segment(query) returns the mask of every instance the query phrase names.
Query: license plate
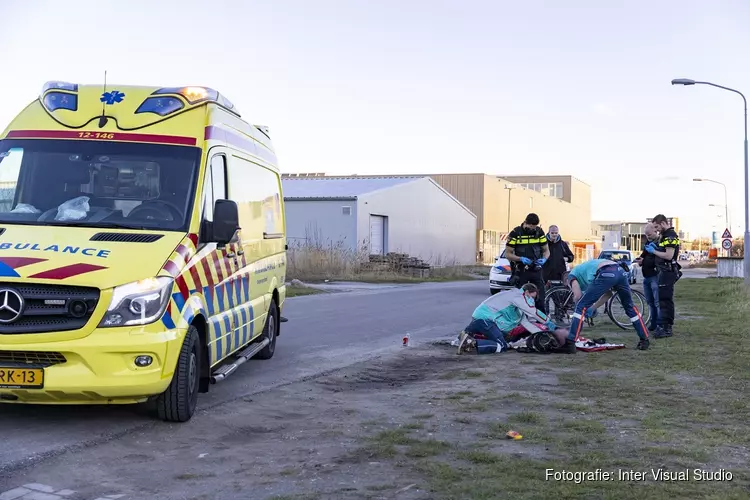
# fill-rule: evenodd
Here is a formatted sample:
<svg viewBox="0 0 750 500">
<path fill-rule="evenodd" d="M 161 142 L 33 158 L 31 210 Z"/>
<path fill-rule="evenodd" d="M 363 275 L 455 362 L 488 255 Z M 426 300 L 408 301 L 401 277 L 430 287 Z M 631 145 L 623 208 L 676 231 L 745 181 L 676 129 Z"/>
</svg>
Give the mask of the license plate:
<svg viewBox="0 0 750 500">
<path fill-rule="evenodd" d="M 40 368 L 26 368 L 0 367 L 0 388 L 22 389 L 29 388 L 42 388 L 44 384 L 44 369 Z"/>
</svg>

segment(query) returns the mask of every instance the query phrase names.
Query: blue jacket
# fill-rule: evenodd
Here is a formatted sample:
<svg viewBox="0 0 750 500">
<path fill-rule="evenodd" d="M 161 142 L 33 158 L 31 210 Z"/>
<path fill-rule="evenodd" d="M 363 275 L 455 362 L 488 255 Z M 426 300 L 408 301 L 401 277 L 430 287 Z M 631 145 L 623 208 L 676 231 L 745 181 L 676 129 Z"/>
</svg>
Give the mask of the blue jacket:
<svg viewBox="0 0 750 500">
<path fill-rule="evenodd" d="M 614 261 L 607 259 L 592 259 L 578 265 L 571 270 L 569 274 L 569 280 L 576 278 L 582 291 L 585 291 L 594 279 L 597 271 L 602 263 L 614 264 Z"/>
</svg>

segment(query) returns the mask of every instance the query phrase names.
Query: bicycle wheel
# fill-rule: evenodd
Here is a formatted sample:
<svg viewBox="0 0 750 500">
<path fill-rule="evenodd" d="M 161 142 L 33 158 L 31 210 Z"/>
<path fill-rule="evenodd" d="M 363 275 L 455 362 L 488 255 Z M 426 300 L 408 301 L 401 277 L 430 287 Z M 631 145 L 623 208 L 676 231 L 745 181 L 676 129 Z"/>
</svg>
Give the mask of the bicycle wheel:
<svg viewBox="0 0 750 500">
<path fill-rule="evenodd" d="M 635 328 L 619 298 L 616 292 L 607 302 L 607 313 L 612 322 L 620 328 L 624 330 L 631 328 Z M 630 290 L 634 305 L 640 313 L 644 324 L 647 324 L 650 318 L 650 311 L 644 295 L 640 292 L 636 290 Z"/>
<path fill-rule="evenodd" d="M 575 308 L 575 303 L 572 292 L 568 287 L 562 286 L 557 286 L 550 289 L 547 293 L 545 300 L 545 304 L 548 312 L 548 316 L 553 322 L 559 326 L 570 326 L 572 315 Z"/>
</svg>

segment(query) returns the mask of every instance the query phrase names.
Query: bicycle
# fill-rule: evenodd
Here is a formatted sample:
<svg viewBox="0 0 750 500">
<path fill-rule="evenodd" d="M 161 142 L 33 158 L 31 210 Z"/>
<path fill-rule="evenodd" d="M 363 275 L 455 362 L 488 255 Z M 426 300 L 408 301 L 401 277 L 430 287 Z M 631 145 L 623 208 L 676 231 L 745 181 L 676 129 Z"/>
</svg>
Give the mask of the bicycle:
<svg viewBox="0 0 750 500">
<path fill-rule="evenodd" d="M 557 324 L 569 325 L 575 308 L 575 303 L 572 290 L 568 284 L 564 284 L 551 286 L 546 295 L 545 302 L 549 317 Z M 635 327 L 626 313 L 617 293 L 610 291 L 611 296 L 605 302 L 605 312 L 612 322 L 620 328 L 624 330 Z M 641 314 L 644 324 L 648 324 L 650 317 L 650 310 L 645 295 L 640 291 L 631 289 L 631 293 L 635 307 Z M 587 326 L 593 326 L 593 318 L 587 316 L 586 320 Z"/>
</svg>

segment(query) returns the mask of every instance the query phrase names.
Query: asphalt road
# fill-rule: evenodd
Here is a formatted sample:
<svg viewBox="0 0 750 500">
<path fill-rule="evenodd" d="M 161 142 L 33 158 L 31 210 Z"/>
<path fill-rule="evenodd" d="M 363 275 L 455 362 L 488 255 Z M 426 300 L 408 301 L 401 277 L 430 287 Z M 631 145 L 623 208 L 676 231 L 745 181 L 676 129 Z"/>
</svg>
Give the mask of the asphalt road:
<svg viewBox="0 0 750 500">
<path fill-rule="evenodd" d="M 202 413 L 218 411 L 221 404 L 283 384 L 293 382 L 356 363 L 389 349 L 401 349 L 401 339 L 405 333 L 411 333 L 411 341 L 417 343 L 453 335 L 466 325 L 475 306 L 489 295 L 485 279 L 471 282 L 435 283 L 380 288 L 289 298 L 283 313 L 290 321 L 283 324 L 274 358 L 267 361 L 254 360 L 244 365 L 223 383 L 212 386 L 209 394 L 201 394 L 199 409 L 193 420 L 202 419 Z M 69 451 L 84 455 L 88 447 L 168 424 L 158 422 L 140 406 L 78 407 L 34 406 L 0 404 L 0 499 L 13 471 L 37 467 L 44 459 Z"/>
</svg>

